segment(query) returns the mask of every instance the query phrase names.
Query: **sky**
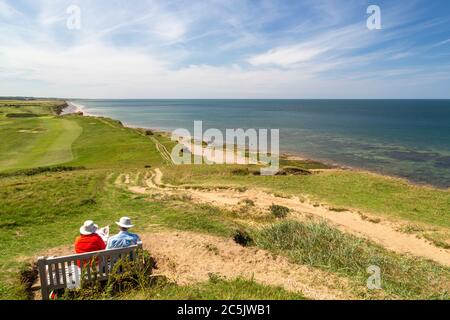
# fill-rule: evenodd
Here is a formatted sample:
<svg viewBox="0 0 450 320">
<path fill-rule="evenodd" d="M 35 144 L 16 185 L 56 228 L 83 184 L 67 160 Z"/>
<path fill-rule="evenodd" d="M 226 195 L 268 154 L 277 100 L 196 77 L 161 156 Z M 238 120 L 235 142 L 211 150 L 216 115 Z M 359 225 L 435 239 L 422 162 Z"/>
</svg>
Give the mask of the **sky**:
<svg viewBox="0 0 450 320">
<path fill-rule="evenodd" d="M 396 1 L 364 0 L 153 0 L 0 0 L 0 96 L 25 96 L 79 98 L 262 98 L 344 99 L 349 98 L 450 98 L 450 0 L 400 0 Z M 369 29 L 366 22 L 373 14 L 366 11 L 371 4 L 380 8 L 381 29 Z"/>
</svg>

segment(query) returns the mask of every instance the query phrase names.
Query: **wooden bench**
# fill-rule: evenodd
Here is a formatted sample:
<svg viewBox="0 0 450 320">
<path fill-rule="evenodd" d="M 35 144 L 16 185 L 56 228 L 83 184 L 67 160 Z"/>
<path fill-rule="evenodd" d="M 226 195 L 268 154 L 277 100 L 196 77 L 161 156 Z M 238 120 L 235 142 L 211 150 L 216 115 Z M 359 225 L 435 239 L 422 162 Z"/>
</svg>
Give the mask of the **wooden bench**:
<svg viewBox="0 0 450 320">
<path fill-rule="evenodd" d="M 40 279 L 41 291 L 43 300 L 49 300 L 50 293 L 54 290 L 67 288 L 73 289 L 79 286 L 83 274 L 83 281 L 91 282 L 96 280 L 101 281 L 108 280 L 110 273 L 114 266 L 120 259 L 128 257 L 133 260 L 137 255 L 138 251 L 142 251 L 142 244 L 141 242 L 136 245 L 126 248 L 106 250 L 60 257 L 53 257 L 49 258 L 41 257 L 38 260 L 38 270 Z"/>
</svg>

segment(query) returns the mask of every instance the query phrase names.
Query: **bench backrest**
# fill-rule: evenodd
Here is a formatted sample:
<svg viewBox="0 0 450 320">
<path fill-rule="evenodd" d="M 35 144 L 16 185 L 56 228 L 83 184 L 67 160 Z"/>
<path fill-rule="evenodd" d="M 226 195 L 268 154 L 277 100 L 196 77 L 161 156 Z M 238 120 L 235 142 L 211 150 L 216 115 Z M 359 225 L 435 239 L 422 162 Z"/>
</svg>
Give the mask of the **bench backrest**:
<svg viewBox="0 0 450 320">
<path fill-rule="evenodd" d="M 80 280 L 80 276 L 83 275 L 83 281 L 90 282 L 96 280 L 100 281 L 107 280 L 111 271 L 116 263 L 123 258 L 129 258 L 134 259 L 138 251 L 142 249 L 142 242 L 127 248 L 113 249 L 59 257 L 50 257 L 52 258 L 40 257 L 38 260 L 38 268 L 40 280 L 42 296 L 43 300 L 49 300 L 49 295 L 52 290 L 68 288 L 75 282 Z"/>
</svg>

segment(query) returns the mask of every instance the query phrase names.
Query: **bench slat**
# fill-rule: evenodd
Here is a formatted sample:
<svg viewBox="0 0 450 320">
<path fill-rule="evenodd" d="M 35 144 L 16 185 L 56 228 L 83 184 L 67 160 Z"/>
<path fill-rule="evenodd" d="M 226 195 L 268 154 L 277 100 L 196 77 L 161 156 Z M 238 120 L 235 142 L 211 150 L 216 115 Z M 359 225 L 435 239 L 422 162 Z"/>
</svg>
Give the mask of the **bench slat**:
<svg viewBox="0 0 450 320">
<path fill-rule="evenodd" d="M 68 268 L 66 268 L 66 262 L 62 262 L 61 264 L 62 276 L 62 280 L 65 287 L 67 287 L 67 274 L 66 270 L 68 270 Z"/>
<path fill-rule="evenodd" d="M 48 264 L 48 268 L 49 282 L 48 282 L 50 287 L 54 286 L 55 285 L 53 280 L 54 280 L 52 275 L 53 275 L 54 271 L 53 273 L 53 264 Z"/>
<path fill-rule="evenodd" d="M 56 263 L 55 266 L 55 270 L 54 274 L 55 274 L 56 285 L 58 285 L 62 284 L 61 281 L 61 275 L 62 277 L 61 271 L 59 265 L 59 263 Z"/>
<path fill-rule="evenodd" d="M 53 263 L 67 261 L 70 259 L 77 259 L 81 260 L 88 259 L 94 256 L 107 256 L 120 253 L 128 253 L 139 248 L 137 245 L 126 248 L 123 248 L 107 250 L 93 252 L 81 254 L 72 255 L 59 257 L 49 258 L 47 259 L 48 263 Z"/>
</svg>

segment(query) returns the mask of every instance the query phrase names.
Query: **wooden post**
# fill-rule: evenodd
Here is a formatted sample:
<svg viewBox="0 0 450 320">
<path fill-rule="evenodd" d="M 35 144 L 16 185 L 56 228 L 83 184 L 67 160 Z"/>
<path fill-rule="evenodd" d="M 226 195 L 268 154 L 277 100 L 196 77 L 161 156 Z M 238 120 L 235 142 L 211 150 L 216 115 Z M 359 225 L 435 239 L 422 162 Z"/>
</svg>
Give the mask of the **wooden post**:
<svg viewBox="0 0 450 320">
<path fill-rule="evenodd" d="M 44 257 L 39 257 L 38 260 L 38 268 L 41 286 L 42 301 L 43 300 L 49 300 L 48 284 L 47 280 L 46 263 L 46 258 Z"/>
</svg>

